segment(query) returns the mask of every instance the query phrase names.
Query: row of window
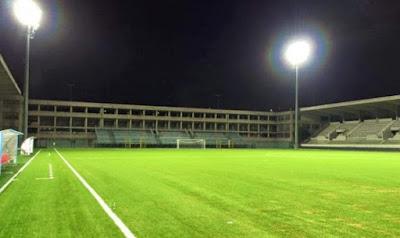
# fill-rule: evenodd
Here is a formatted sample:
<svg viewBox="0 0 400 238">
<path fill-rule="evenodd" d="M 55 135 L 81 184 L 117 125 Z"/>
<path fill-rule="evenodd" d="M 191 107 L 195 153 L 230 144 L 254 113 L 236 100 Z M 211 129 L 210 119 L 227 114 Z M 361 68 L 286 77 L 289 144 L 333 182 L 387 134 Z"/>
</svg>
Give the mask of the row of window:
<svg viewBox="0 0 400 238">
<path fill-rule="evenodd" d="M 240 124 L 230 124 L 228 127 L 224 124 L 216 124 L 212 123 L 200 124 L 172 123 L 168 125 L 166 124 L 157 124 L 149 122 L 144 124 L 140 123 L 133 123 L 130 128 L 128 124 L 119 124 L 118 126 L 114 124 L 106 124 L 103 128 L 118 128 L 122 129 L 127 128 L 153 129 L 160 129 L 158 130 L 167 129 L 175 129 L 182 130 L 180 129 L 207 130 L 219 130 L 223 131 L 227 130 L 232 131 L 252 131 L 269 132 L 286 131 L 291 130 L 289 126 L 285 127 L 275 126 L 265 127 L 267 126 L 260 126 Z M 58 125 L 54 127 L 53 126 L 45 125 L 37 126 L 39 125 L 30 125 L 30 128 L 39 128 L 43 131 L 45 128 L 49 128 L 52 130 L 59 128 L 67 128 L 65 129 L 74 128 L 85 128 L 85 125 L 76 124 L 71 126 L 65 125 Z M 88 125 L 87 128 L 99 128 L 99 125 Z"/>
<path fill-rule="evenodd" d="M 29 111 L 40 111 L 74 113 L 88 113 L 95 114 L 118 115 L 129 115 L 144 116 L 175 117 L 200 118 L 217 118 L 222 119 L 245 120 L 262 120 L 281 121 L 290 120 L 290 115 L 284 115 L 280 116 L 270 115 L 271 116 L 263 115 L 234 114 L 216 113 L 185 112 L 173 111 L 145 110 L 125 109 L 103 108 L 93 108 L 61 106 L 45 105 L 38 105 L 33 104 L 29 105 Z"/>
<path fill-rule="evenodd" d="M 40 133 L 41 134 L 55 134 L 53 133 L 60 134 L 78 134 L 95 133 L 95 129 L 93 128 L 84 129 L 82 128 L 40 128 L 40 132 L 38 128 L 29 128 L 28 132 L 32 135 Z M 290 136 L 290 132 L 288 131 L 279 131 L 281 132 L 273 131 L 263 132 L 259 133 L 255 131 L 237 130 L 233 130 L 229 132 L 238 132 L 241 136 L 260 137 L 281 138 L 289 138 Z"/>
<path fill-rule="evenodd" d="M 163 121 L 145 120 L 147 121 L 139 120 L 132 120 L 131 122 L 128 120 L 103 119 L 103 120 L 96 118 L 80 118 L 58 117 L 45 117 L 47 116 L 40 117 L 40 123 L 39 121 L 39 117 L 34 116 L 30 116 L 28 121 L 29 125 L 33 127 L 42 126 L 70 126 L 70 124 L 73 126 L 79 126 L 84 127 L 86 122 L 87 127 L 117 127 L 128 128 L 130 123 L 132 124 L 132 127 L 142 127 L 144 123 L 147 125 L 156 125 L 156 123 L 158 127 L 167 127 L 169 123 L 169 125 L 180 125 L 181 122 L 184 125 L 194 125 L 199 127 L 205 125 L 215 125 L 213 124 L 224 126 L 227 124 L 225 123 L 201 122 L 192 122 L 170 121 Z M 256 127 L 267 128 L 269 124 L 250 124 L 250 127 Z M 230 126 L 242 125 L 246 126 L 249 124 L 233 123 L 229 123 Z M 287 126 L 290 124 L 283 124 L 279 125 L 269 125 L 270 127 L 277 126 Z"/>
</svg>

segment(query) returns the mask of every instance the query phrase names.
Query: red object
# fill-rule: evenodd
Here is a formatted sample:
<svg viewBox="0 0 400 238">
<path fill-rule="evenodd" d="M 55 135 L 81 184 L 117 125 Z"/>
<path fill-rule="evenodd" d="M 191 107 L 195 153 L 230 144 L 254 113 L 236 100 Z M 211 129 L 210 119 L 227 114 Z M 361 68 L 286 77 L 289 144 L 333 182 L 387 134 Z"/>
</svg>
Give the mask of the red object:
<svg viewBox="0 0 400 238">
<path fill-rule="evenodd" d="M 1 157 L 0 165 L 1 164 L 5 164 L 9 162 L 10 158 L 8 154 L 4 153 Z"/>
</svg>

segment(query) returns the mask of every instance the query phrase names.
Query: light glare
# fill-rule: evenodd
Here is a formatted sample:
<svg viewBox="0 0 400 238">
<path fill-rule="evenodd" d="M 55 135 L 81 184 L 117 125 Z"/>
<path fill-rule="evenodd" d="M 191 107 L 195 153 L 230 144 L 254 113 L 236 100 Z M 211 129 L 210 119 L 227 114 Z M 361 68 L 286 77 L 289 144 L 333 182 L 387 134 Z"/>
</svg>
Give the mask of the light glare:
<svg viewBox="0 0 400 238">
<path fill-rule="evenodd" d="M 304 39 L 298 39 L 300 40 L 296 40 L 289 43 L 284 53 L 284 57 L 287 62 L 293 66 L 297 67 L 303 64 L 310 58 L 312 51 L 312 44 L 308 41 Z"/>
<path fill-rule="evenodd" d="M 24 25 L 30 27 L 31 27 L 35 30 L 39 27 L 42 16 L 42 12 L 39 6 L 32 0 L 15 0 L 14 7 L 13 7 L 16 18 Z"/>
</svg>

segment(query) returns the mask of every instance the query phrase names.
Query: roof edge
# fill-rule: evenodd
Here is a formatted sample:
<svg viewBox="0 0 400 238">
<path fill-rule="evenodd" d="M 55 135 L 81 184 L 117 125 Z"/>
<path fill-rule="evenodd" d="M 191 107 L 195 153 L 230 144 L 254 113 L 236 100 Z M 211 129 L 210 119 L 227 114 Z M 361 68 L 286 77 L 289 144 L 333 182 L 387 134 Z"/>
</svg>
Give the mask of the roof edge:
<svg viewBox="0 0 400 238">
<path fill-rule="evenodd" d="M 72 103 L 77 104 L 83 104 L 80 106 L 92 106 L 97 107 L 101 106 L 106 107 L 137 107 L 141 109 L 148 110 L 154 110 L 154 108 L 158 108 L 162 110 L 171 110 L 175 111 L 182 110 L 187 110 L 197 112 L 204 111 L 208 111 L 211 113 L 230 113 L 241 114 L 239 113 L 247 114 L 256 113 L 262 115 L 272 114 L 275 115 L 281 115 L 286 114 L 291 112 L 289 111 L 276 111 L 272 112 L 268 111 L 250 110 L 232 109 L 218 109 L 214 108 L 194 107 L 170 106 L 150 105 L 134 104 L 120 103 L 98 102 L 78 101 L 56 100 L 51 99 L 45 100 L 47 99 L 34 99 L 30 98 L 30 103 L 44 103 L 44 102 L 56 104 L 61 104 L 67 106 Z"/>
<path fill-rule="evenodd" d="M 303 107 L 302 106 L 301 111 L 307 112 L 308 111 L 312 111 L 324 109 L 329 109 L 342 107 L 351 106 L 355 106 L 365 104 L 378 103 L 382 102 L 400 100 L 400 95 L 392 95 L 390 96 L 377 97 L 373 98 L 363 99 L 348 101 L 341 102 L 335 103 L 331 103 L 318 105 L 307 107 Z"/>
<path fill-rule="evenodd" d="M 1 64 L 4 68 L 6 72 L 10 78 L 16 89 L 21 96 L 22 94 L 22 93 L 12 74 L 7 65 L 2 55 L 0 53 L 0 60 Z"/>
</svg>

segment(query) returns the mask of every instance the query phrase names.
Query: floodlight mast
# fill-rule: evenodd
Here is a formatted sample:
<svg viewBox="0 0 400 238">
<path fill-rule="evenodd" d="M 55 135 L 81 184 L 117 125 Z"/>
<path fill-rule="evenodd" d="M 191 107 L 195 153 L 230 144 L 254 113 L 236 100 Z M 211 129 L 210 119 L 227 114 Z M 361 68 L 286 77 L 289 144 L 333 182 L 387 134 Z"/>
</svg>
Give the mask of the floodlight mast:
<svg viewBox="0 0 400 238">
<path fill-rule="evenodd" d="M 310 57 L 312 49 L 311 44 L 308 40 L 298 39 L 289 43 L 284 53 L 285 60 L 293 67 L 295 68 L 295 126 L 294 145 L 294 149 L 299 149 L 299 102 L 298 98 L 299 94 L 299 67 L 307 62 Z"/>
<path fill-rule="evenodd" d="M 34 33 L 38 28 L 40 24 L 42 16 L 42 12 L 40 8 L 37 3 L 32 0 L 15 0 L 14 5 L 14 12 L 16 17 L 22 25 L 26 26 L 26 43 L 25 64 L 24 87 L 24 119 L 23 123 L 24 137 L 28 139 L 28 117 L 29 95 L 30 68 L 30 40 L 33 39 Z"/>
</svg>

